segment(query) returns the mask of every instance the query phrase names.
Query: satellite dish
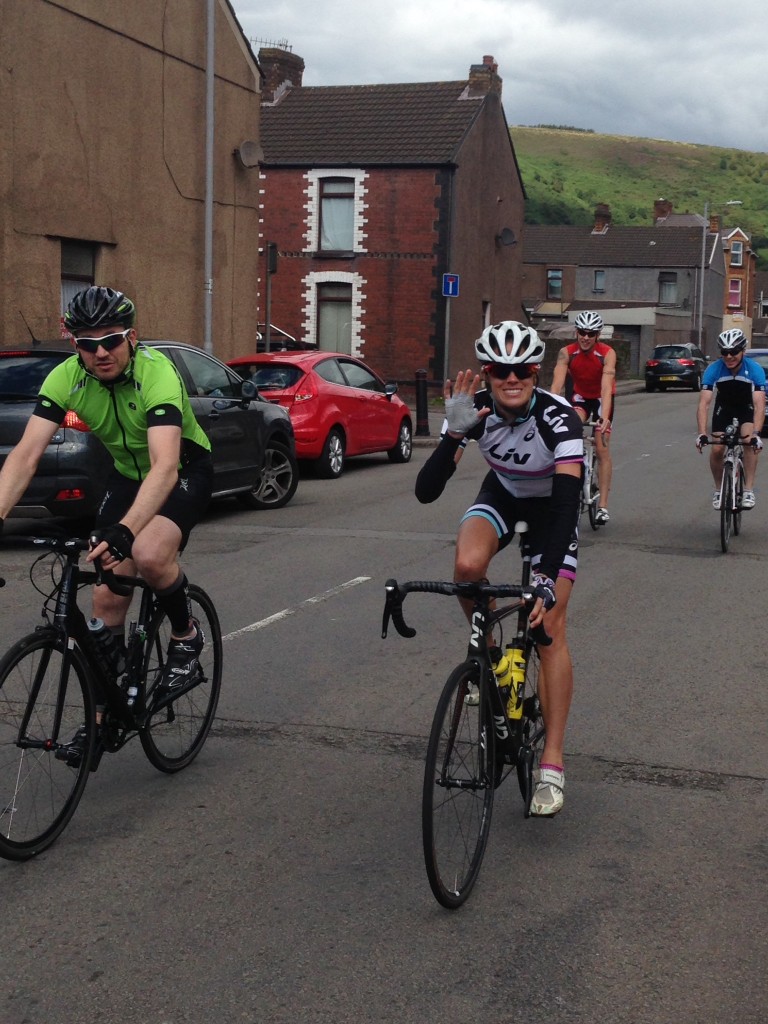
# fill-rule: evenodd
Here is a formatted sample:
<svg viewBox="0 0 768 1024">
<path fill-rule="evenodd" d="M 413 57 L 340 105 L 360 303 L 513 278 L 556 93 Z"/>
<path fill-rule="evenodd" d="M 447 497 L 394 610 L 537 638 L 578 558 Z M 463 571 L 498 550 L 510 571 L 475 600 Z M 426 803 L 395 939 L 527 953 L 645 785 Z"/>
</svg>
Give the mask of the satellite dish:
<svg viewBox="0 0 768 1024">
<path fill-rule="evenodd" d="M 247 168 L 257 166 L 263 159 L 263 154 L 262 147 L 257 143 L 251 140 L 244 140 L 234 152 L 243 166 Z"/>
</svg>

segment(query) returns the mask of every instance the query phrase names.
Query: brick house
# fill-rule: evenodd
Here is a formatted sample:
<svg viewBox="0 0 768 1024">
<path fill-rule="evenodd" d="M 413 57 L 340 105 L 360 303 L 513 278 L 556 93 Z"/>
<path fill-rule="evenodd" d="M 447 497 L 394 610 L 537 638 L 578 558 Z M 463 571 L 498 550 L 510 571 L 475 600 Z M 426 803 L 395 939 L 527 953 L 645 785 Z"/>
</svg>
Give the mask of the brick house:
<svg viewBox="0 0 768 1024">
<path fill-rule="evenodd" d="M 624 363 L 627 372 L 638 376 L 654 345 L 694 340 L 707 352 L 713 352 L 716 336 L 722 329 L 725 266 L 721 236 L 717 229 L 707 231 L 704 251 L 704 221 L 699 215 L 678 215 L 688 222 L 670 223 L 656 202 L 653 227 L 613 226 L 609 206 L 600 203 L 596 208 L 593 226 L 525 226 L 523 266 L 523 301 L 533 322 L 545 333 L 573 320 L 581 309 L 598 309 L 626 348 Z M 699 291 L 704 263 L 704 295 Z"/>
<path fill-rule="evenodd" d="M 279 253 L 277 273 L 270 274 L 260 318 L 266 323 L 266 296 L 270 307 L 269 322 L 301 342 L 362 356 L 387 378 L 413 379 L 416 369 L 425 368 L 431 380 L 475 362 L 473 341 L 492 320 L 521 316 L 520 256 L 524 190 L 501 102 L 501 80 L 492 56 L 472 67 L 466 81 L 361 86 L 303 87 L 304 61 L 286 50 L 265 47 L 257 55 L 266 80 L 262 90 L 262 128 L 263 250 L 271 242 Z M 458 282 L 458 297 L 443 297 L 444 274 Z"/>
<path fill-rule="evenodd" d="M 720 230 L 725 259 L 725 276 L 723 330 L 736 327 L 742 330 L 749 339 L 752 335 L 754 306 L 756 291 L 756 275 L 757 255 L 751 247 L 751 236 L 741 228 Z M 719 218 L 713 218 L 713 229 L 719 229 Z"/>
</svg>

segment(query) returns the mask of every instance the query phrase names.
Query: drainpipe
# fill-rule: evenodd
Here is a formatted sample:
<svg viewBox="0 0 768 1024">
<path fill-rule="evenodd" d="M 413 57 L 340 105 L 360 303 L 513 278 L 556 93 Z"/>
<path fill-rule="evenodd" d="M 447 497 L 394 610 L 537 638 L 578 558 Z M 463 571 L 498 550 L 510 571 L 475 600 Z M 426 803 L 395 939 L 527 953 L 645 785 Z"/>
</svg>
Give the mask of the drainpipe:
<svg viewBox="0 0 768 1024">
<path fill-rule="evenodd" d="M 213 253 L 213 163 L 214 117 L 215 49 L 215 8 L 216 0 L 207 0 L 206 92 L 206 137 L 205 200 L 204 253 L 204 348 L 206 352 L 212 353 Z"/>
</svg>

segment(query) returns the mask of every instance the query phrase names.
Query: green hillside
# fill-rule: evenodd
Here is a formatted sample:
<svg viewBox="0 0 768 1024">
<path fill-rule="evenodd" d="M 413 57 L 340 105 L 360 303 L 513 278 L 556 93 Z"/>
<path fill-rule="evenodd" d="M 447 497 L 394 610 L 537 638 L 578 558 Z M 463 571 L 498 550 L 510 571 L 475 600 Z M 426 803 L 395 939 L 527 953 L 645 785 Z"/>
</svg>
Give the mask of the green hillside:
<svg viewBox="0 0 768 1024">
<path fill-rule="evenodd" d="M 653 203 L 658 197 L 672 202 L 675 212 L 703 212 L 707 202 L 711 212 L 720 214 L 723 227 L 740 226 L 751 233 L 761 269 L 768 269 L 768 154 L 649 139 L 603 135 L 571 128 L 517 126 L 510 129 L 527 193 L 526 222 L 540 224 L 591 224 L 597 203 L 608 203 L 614 224 L 648 226 L 653 223 Z M 740 200 L 743 205 L 727 207 L 726 202 Z"/>
</svg>

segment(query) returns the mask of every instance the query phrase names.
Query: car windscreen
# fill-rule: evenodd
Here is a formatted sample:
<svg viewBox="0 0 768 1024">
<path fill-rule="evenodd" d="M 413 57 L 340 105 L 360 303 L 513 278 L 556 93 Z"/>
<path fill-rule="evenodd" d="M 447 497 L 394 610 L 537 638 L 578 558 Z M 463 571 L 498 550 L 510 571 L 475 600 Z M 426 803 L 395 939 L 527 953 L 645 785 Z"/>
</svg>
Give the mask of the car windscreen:
<svg viewBox="0 0 768 1024">
<path fill-rule="evenodd" d="M 304 375 L 304 371 L 297 367 L 289 364 L 270 363 L 269 365 L 259 365 L 252 368 L 251 379 L 260 391 L 277 390 L 284 390 L 293 387 Z"/>
<path fill-rule="evenodd" d="M 657 359 L 682 359 L 691 357 L 691 352 L 680 346 L 660 346 L 654 349 L 653 357 Z"/>
<path fill-rule="evenodd" d="M 13 399 L 36 398 L 43 382 L 50 371 L 66 358 L 68 354 L 40 353 L 42 354 L 16 354 L 0 355 L 0 399 Z"/>
</svg>

